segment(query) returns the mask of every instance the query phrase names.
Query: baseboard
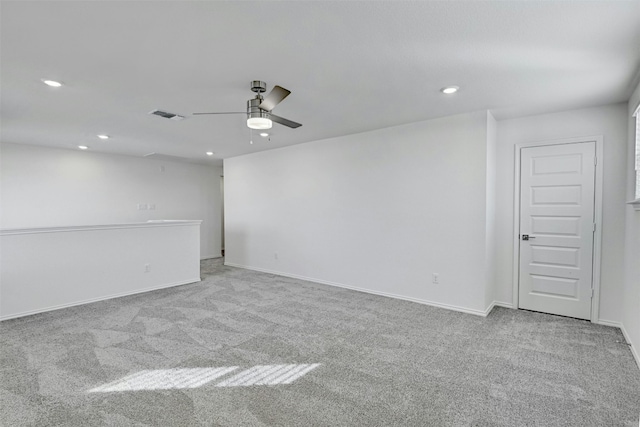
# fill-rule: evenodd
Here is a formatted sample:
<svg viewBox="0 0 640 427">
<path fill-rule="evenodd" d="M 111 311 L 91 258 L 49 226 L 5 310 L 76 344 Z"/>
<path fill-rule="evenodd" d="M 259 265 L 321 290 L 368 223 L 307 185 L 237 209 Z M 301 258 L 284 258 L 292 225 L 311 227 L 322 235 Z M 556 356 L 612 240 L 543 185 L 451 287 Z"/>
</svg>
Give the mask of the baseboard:
<svg viewBox="0 0 640 427">
<path fill-rule="evenodd" d="M 216 255 L 208 255 L 210 256 L 205 256 L 200 258 L 200 261 L 202 261 L 210 259 L 218 259 L 223 257 L 220 255 L 214 256 Z"/>
<path fill-rule="evenodd" d="M 326 285 L 347 289 L 370 294 L 398 299 L 451 310 L 479 316 L 486 317 L 487 311 L 478 310 L 446 304 L 410 297 L 390 293 L 371 290 L 319 279 L 292 274 L 280 272 L 272 270 L 247 266 L 226 261 L 224 265 L 239 268 L 293 278 Z"/>
<path fill-rule="evenodd" d="M 634 344 L 631 339 L 624 326 L 624 324 L 620 324 L 620 328 L 626 341 L 626 342 L 630 344 L 630 349 L 633 356 L 639 369 L 640 369 L 640 355 L 637 350 L 634 346 Z"/>
<path fill-rule="evenodd" d="M 494 308 L 496 306 L 496 302 L 494 300 L 484 312 L 484 317 L 488 316 Z"/>
<path fill-rule="evenodd" d="M 613 327 L 622 329 L 622 324 L 621 322 L 613 321 L 603 319 L 600 319 L 593 321 L 593 323 L 601 325 Z"/>
<path fill-rule="evenodd" d="M 484 317 L 488 316 L 495 307 L 502 307 L 511 309 L 514 306 L 510 303 L 508 303 L 497 301 L 493 301 L 490 305 L 485 311 Z"/>
<path fill-rule="evenodd" d="M 626 341 L 629 345 L 632 354 L 639 369 L 640 369 L 640 356 L 624 326 L 621 322 L 599 319 L 593 322 L 594 323 L 606 326 L 615 327 L 620 329 Z"/>
<path fill-rule="evenodd" d="M 67 308 L 91 303 L 127 296 L 178 286 L 198 282 L 202 280 L 199 276 L 198 278 L 152 287 L 134 291 L 132 292 L 126 292 L 90 299 L 50 307 L 4 316 L 0 316 L 0 321 L 18 318 Z"/>
<path fill-rule="evenodd" d="M 497 306 L 501 307 L 506 308 L 512 309 L 513 308 L 513 304 L 511 303 L 496 301 L 494 301 L 494 305 Z"/>
</svg>

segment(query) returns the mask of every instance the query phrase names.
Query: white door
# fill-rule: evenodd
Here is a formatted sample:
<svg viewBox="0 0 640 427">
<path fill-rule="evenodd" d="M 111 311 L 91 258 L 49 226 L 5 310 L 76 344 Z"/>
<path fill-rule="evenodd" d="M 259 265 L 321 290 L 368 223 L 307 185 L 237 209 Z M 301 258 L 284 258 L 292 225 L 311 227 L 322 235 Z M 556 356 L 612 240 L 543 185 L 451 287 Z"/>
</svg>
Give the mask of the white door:
<svg viewBox="0 0 640 427">
<path fill-rule="evenodd" d="M 595 142 L 576 143 L 522 148 L 521 152 L 520 225 L 520 247 L 519 304 L 520 308 L 590 320 L 591 314 L 593 259 L 595 153 Z"/>
</svg>

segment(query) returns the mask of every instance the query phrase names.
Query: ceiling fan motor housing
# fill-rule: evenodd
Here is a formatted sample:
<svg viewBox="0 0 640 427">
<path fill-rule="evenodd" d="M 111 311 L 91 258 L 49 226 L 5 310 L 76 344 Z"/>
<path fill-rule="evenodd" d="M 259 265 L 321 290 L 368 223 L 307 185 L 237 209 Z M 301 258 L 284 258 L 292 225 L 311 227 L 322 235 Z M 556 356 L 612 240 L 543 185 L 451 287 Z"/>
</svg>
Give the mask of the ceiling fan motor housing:
<svg viewBox="0 0 640 427">
<path fill-rule="evenodd" d="M 263 97 L 258 94 L 255 98 L 248 101 L 247 104 L 247 126 L 252 129 L 264 130 L 272 128 L 272 121 L 270 117 L 270 113 L 258 107 L 263 101 Z"/>
<path fill-rule="evenodd" d="M 248 118 L 253 118 L 257 117 L 264 118 L 269 118 L 270 114 L 266 111 L 259 108 L 259 105 L 263 102 L 263 98 L 259 95 L 254 98 L 247 101 L 247 112 Z"/>
</svg>

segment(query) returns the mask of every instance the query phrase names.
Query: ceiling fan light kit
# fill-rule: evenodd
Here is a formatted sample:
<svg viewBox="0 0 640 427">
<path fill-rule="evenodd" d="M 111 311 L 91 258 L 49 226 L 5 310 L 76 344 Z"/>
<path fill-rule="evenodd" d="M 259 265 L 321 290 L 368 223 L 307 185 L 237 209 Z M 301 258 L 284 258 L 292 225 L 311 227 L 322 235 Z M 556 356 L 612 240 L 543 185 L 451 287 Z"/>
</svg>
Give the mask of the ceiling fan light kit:
<svg viewBox="0 0 640 427">
<path fill-rule="evenodd" d="M 263 117 L 249 117 L 247 120 L 247 126 L 252 129 L 261 130 L 269 129 L 272 128 L 272 122 L 270 119 Z"/>
<path fill-rule="evenodd" d="M 269 117 L 269 113 L 266 111 L 261 109 L 260 106 L 263 102 L 263 99 L 259 92 L 256 98 L 248 100 L 247 103 L 247 126 L 252 129 L 256 129 L 260 130 L 269 129 L 272 127 L 272 121 Z M 253 88 L 252 86 L 252 90 L 257 91 Z M 265 83 L 263 82 L 257 82 L 260 83 Z"/>
</svg>

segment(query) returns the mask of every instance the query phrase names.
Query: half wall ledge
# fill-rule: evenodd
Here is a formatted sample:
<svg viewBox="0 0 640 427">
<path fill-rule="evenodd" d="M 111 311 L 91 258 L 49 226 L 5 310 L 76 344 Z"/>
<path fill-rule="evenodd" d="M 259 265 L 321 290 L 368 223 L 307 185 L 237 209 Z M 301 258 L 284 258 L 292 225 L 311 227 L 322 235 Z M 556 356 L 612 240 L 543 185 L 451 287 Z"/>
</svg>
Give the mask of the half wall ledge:
<svg viewBox="0 0 640 427">
<path fill-rule="evenodd" d="M 2 250 L 0 265 L 0 320 L 4 320 L 117 297 L 200 281 L 200 220 L 156 220 L 138 223 L 9 229 L 0 230 L 0 246 Z"/>
</svg>

